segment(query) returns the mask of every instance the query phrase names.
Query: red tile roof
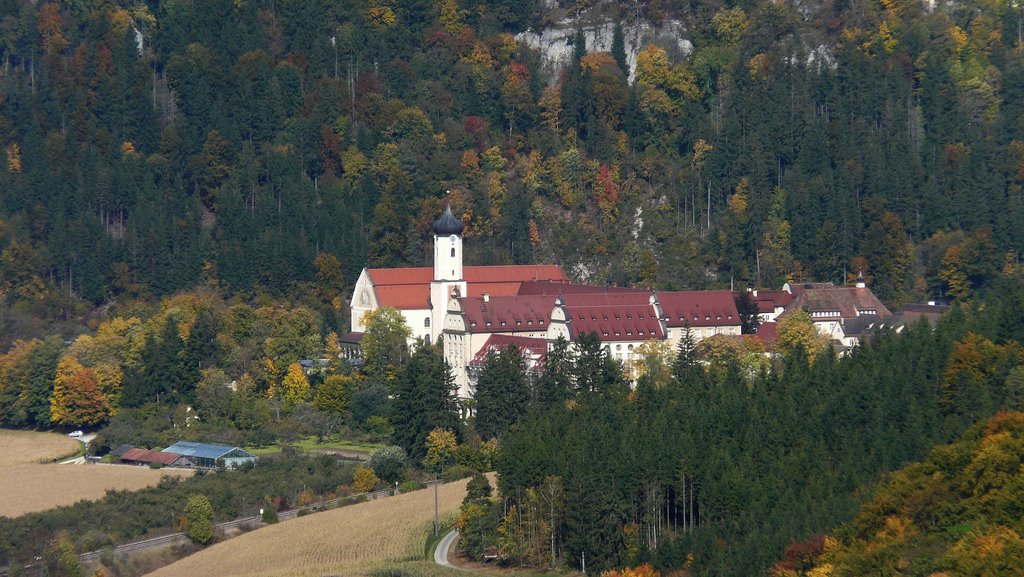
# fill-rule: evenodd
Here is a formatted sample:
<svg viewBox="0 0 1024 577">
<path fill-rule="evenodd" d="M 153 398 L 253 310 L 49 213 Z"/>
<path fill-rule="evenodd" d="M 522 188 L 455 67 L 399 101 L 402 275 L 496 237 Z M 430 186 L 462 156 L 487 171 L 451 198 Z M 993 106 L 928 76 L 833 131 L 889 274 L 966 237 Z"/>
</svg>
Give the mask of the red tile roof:
<svg viewBox="0 0 1024 577">
<path fill-rule="evenodd" d="M 688 325 L 694 327 L 706 326 L 739 325 L 740 321 L 732 291 L 718 290 L 716 291 L 684 291 L 662 292 L 657 294 L 663 313 L 663 318 L 668 327 L 682 327 Z"/>
<path fill-rule="evenodd" d="M 150 463 L 159 463 L 165 465 L 169 465 L 181 457 L 181 454 L 171 453 L 166 453 L 161 451 L 133 448 L 122 454 L 121 459 L 124 461 L 132 461 Z"/>
<path fill-rule="evenodd" d="M 513 332 L 546 331 L 549 324 L 556 297 L 545 295 L 530 295 L 528 296 L 508 296 L 490 297 L 486 303 L 482 297 L 466 297 L 459 299 L 466 318 L 466 324 L 468 332 Z"/>
<path fill-rule="evenodd" d="M 524 356 L 527 362 L 527 368 L 535 370 L 543 366 L 546 361 L 547 349 L 547 341 L 544 339 L 495 334 L 491 335 L 469 363 L 471 367 L 482 367 L 486 361 L 489 351 L 501 351 L 511 344 L 516 346 Z"/>
<path fill-rule="evenodd" d="M 479 297 L 486 293 L 490 296 L 513 296 L 519 293 L 519 289 L 522 283 L 516 282 L 476 282 L 472 283 L 467 283 L 468 296 L 472 296 Z"/>
<path fill-rule="evenodd" d="M 756 296 L 751 293 L 752 298 L 758 306 L 759 313 L 773 313 L 776 307 L 785 308 L 793 299 L 793 295 L 785 290 L 758 290 Z"/>
<path fill-rule="evenodd" d="M 485 292 L 492 296 L 509 296 L 518 294 L 522 282 L 545 281 L 569 282 L 561 268 L 555 265 L 502 265 L 500 266 L 466 266 L 463 270 L 469 296 L 478 296 Z M 382 306 L 388 306 L 399 309 L 427 309 L 429 305 L 430 286 L 433 276 L 433 267 L 408 267 L 388 269 L 366 269 L 375 290 L 378 303 Z"/>
<path fill-rule="evenodd" d="M 391 285 L 375 286 L 377 301 L 381 306 L 386 306 L 398 309 L 428 309 L 430 287 L 428 283 L 416 285 Z"/>
<path fill-rule="evenodd" d="M 574 339 L 593 332 L 603 341 L 619 341 L 661 339 L 665 336 L 654 309 L 650 304 L 650 294 L 645 292 L 636 293 L 596 294 L 583 294 L 563 295 L 562 299 L 568 316 L 571 333 Z"/>
<path fill-rule="evenodd" d="M 777 327 L 777 323 L 773 322 L 766 323 L 762 323 L 754 336 L 761 340 L 767 350 L 771 350 L 774 346 L 774 344 L 778 337 Z"/>
<path fill-rule="evenodd" d="M 534 295 L 543 294 L 547 295 L 570 294 L 621 293 L 641 293 L 649 295 L 650 291 L 643 289 L 613 286 L 583 285 L 557 281 L 538 281 L 522 282 L 518 295 Z"/>
<path fill-rule="evenodd" d="M 559 266 L 555 265 L 506 265 L 502 266 L 466 266 L 463 270 L 464 279 L 469 283 L 486 282 L 519 282 L 551 280 L 569 282 L 568 278 Z"/>
<path fill-rule="evenodd" d="M 387 285 L 404 285 L 429 284 L 433 277 L 433 267 L 406 267 L 404 268 L 378 269 L 368 269 L 367 271 L 374 286 L 379 287 Z"/>
<path fill-rule="evenodd" d="M 650 300 L 652 293 L 649 291 L 631 291 L 627 292 L 607 293 L 604 292 L 584 293 L 564 293 L 561 298 L 564 304 L 580 307 L 593 307 L 598 306 L 602 307 L 622 305 L 650 305 Z"/>
</svg>

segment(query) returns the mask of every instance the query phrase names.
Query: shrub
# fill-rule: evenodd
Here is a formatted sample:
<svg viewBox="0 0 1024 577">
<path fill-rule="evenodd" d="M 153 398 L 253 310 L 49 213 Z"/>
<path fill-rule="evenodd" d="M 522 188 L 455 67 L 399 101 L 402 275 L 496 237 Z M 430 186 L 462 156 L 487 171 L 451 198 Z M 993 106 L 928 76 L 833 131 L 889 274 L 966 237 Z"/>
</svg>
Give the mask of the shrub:
<svg viewBox="0 0 1024 577">
<path fill-rule="evenodd" d="M 400 483 L 399 488 L 400 492 L 404 493 L 419 490 L 424 488 L 424 485 L 422 483 L 415 481 L 407 481 Z"/>
<path fill-rule="evenodd" d="M 262 522 L 268 524 L 276 524 L 279 520 L 278 513 L 271 499 L 268 496 L 265 500 L 265 505 L 262 509 Z"/>
<path fill-rule="evenodd" d="M 359 465 L 356 469 L 353 480 L 355 491 L 363 493 L 371 491 L 377 484 L 379 480 L 372 468 L 364 465 Z"/>
<path fill-rule="evenodd" d="M 445 482 L 451 482 L 470 476 L 474 473 L 474 469 L 460 465 L 454 465 L 444 470 L 442 474 L 442 480 Z"/>
<path fill-rule="evenodd" d="M 214 512 L 209 500 L 205 495 L 192 495 L 189 498 L 185 508 L 185 514 L 187 521 L 187 535 L 192 541 L 202 544 L 207 544 L 212 540 L 214 535 L 213 520 Z"/>
<path fill-rule="evenodd" d="M 374 453 L 369 459 L 368 464 L 374 471 L 378 478 L 391 485 L 400 480 L 402 476 L 406 463 L 406 453 L 400 446 L 388 446 Z"/>
<path fill-rule="evenodd" d="M 382 416 L 371 416 L 366 421 L 366 428 L 373 434 L 384 437 L 390 436 L 394 431 L 394 430 L 387 418 Z"/>
</svg>

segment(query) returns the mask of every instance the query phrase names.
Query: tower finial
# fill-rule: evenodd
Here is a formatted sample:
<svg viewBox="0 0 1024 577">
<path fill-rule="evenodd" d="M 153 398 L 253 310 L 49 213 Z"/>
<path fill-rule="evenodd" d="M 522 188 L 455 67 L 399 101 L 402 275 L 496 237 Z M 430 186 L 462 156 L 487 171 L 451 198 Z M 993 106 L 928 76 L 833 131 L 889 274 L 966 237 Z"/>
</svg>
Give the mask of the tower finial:
<svg viewBox="0 0 1024 577">
<path fill-rule="evenodd" d="M 434 223 L 432 229 L 436 236 L 461 235 L 464 230 L 464 226 L 462 222 L 453 215 L 450 202 L 447 202 L 445 210 L 442 216 Z"/>
</svg>

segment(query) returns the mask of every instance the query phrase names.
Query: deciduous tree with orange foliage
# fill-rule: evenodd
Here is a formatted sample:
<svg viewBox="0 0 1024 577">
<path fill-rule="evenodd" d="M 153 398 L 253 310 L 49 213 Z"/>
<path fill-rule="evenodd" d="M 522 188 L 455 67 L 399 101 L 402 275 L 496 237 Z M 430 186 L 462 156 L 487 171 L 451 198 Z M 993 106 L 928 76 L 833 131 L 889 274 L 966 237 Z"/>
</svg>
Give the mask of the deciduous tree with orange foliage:
<svg viewBox="0 0 1024 577">
<path fill-rule="evenodd" d="M 71 357 L 66 357 L 59 362 L 51 404 L 51 418 L 54 423 L 70 426 L 93 426 L 106 420 L 111 415 L 111 406 L 99 385 L 93 370 L 82 366 L 78 361 Z"/>
</svg>

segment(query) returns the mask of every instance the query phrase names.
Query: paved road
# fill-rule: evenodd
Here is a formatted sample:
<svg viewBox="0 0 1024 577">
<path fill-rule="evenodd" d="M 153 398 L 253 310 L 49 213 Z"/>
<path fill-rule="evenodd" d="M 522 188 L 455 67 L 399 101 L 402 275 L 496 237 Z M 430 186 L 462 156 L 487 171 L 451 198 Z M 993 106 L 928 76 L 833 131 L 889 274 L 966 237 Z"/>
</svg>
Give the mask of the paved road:
<svg viewBox="0 0 1024 577">
<path fill-rule="evenodd" d="M 96 433 L 90 433 L 75 439 L 83 444 L 86 449 L 87 449 L 90 442 L 96 437 Z M 65 460 L 60 462 L 60 464 L 81 464 L 85 463 L 85 458 L 81 456 Z"/>
<path fill-rule="evenodd" d="M 458 529 L 452 529 L 448 534 L 444 536 L 435 549 L 434 558 L 435 562 L 439 565 L 451 568 L 457 568 L 450 564 L 448 560 L 448 556 L 450 547 L 458 535 Z"/>
</svg>

